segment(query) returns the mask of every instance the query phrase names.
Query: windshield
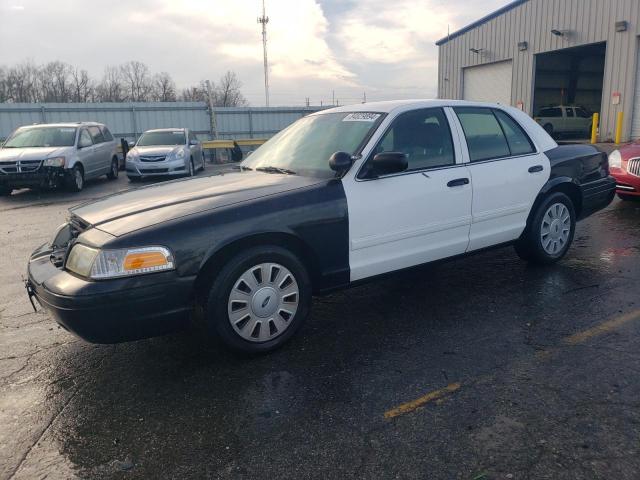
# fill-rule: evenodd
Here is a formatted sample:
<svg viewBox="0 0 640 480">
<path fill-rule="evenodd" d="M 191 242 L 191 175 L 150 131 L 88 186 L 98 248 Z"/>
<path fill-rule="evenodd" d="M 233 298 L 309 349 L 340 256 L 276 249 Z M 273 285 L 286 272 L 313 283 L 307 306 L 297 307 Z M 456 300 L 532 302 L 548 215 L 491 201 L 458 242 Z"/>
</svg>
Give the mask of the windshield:
<svg viewBox="0 0 640 480">
<path fill-rule="evenodd" d="M 17 130 L 7 141 L 3 147 L 8 148 L 50 147 L 60 147 L 71 146 L 75 145 L 76 128 L 70 127 L 30 127 Z"/>
<path fill-rule="evenodd" d="M 336 174 L 329 168 L 329 158 L 334 152 L 341 151 L 353 154 L 383 118 L 381 113 L 362 112 L 352 113 L 345 112 L 314 115 L 302 118 L 284 130 L 280 132 L 259 148 L 246 160 L 242 163 L 242 167 L 272 171 L 278 170 L 310 176 L 332 177 Z"/>
<path fill-rule="evenodd" d="M 163 131 L 147 132 L 142 135 L 138 141 L 137 146 L 167 146 L 184 145 L 186 142 L 184 131 L 175 130 L 177 131 Z"/>
</svg>

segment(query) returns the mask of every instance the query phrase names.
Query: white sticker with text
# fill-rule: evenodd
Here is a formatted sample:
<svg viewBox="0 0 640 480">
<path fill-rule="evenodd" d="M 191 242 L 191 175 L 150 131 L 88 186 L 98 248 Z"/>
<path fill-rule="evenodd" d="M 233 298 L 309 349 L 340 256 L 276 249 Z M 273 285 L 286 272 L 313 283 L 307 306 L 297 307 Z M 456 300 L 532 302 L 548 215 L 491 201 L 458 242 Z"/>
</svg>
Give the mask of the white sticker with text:
<svg viewBox="0 0 640 480">
<path fill-rule="evenodd" d="M 380 113 L 360 112 L 355 113 L 351 113 L 344 117 L 343 122 L 351 122 L 355 121 L 360 122 L 374 122 L 380 117 Z"/>
</svg>

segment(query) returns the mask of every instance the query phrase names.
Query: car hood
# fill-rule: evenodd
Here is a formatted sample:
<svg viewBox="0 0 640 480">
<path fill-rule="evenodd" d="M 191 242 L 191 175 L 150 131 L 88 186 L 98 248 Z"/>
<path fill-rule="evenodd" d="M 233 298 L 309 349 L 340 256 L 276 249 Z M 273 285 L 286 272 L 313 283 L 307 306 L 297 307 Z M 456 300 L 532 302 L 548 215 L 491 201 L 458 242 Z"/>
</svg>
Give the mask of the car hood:
<svg viewBox="0 0 640 480">
<path fill-rule="evenodd" d="M 65 154 L 70 147 L 32 147 L 30 148 L 0 148 L 0 161 L 23 160 L 39 160 Z"/>
<path fill-rule="evenodd" d="M 137 189 L 111 195 L 96 201 L 89 202 L 70 209 L 71 215 L 79 218 L 85 223 L 115 236 L 120 236 L 133 231 L 167 221 L 197 213 L 313 185 L 325 181 L 321 179 L 301 176 L 248 171 L 238 172 L 160 183 Z"/>
<path fill-rule="evenodd" d="M 176 149 L 181 147 L 179 146 L 145 146 L 141 147 L 135 147 L 132 152 L 141 155 L 147 155 L 154 156 L 167 155 Z"/>
</svg>

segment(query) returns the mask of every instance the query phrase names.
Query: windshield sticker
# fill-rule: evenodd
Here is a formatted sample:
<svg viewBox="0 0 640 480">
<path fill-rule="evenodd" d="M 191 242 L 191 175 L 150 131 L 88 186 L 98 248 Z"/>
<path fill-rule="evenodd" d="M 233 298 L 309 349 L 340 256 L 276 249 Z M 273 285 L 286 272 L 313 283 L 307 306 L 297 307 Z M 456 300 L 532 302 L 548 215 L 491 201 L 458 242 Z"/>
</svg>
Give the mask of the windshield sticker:
<svg viewBox="0 0 640 480">
<path fill-rule="evenodd" d="M 172 134 L 177 135 L 181 135 L 184 133 L 180 131 L 173 131 Z"/>
<path fill-rule="evenodd" d="M 59 132 L 70 133 L 71 133 L 75 131 L 75 129 L 73 128 L 60 128 Z"/>
<path fill-rule="evenodd" d="M 380 117 L 380 113 L 361 112 L 356 113 L 351 113 L 344 117 L 342 121 L 347 122 L 351 122 L 355 121 L 360 122 L 374 122 Z"/>
</svg>

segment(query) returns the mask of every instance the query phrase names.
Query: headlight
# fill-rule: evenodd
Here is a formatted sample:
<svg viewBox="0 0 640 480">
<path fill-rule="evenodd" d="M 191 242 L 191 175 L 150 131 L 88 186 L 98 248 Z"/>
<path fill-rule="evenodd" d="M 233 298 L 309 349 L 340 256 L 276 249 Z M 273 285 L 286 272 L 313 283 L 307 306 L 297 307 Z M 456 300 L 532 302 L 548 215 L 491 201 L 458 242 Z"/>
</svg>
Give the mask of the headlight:
<svg viewBox="0 0 640 480">
<path fill-rule="evenodd" d="M 610 153 L 608 159 L 610 169 L 611 168 L 621 168 L 622 166 L 622 158 L 620 153 L 619 150 L 614 150 L 614 151 Z"/>
<path fill-rule="evenodd" d="M 65 165 L 65 157 L 55 157 L 51 158 L 45 159 L 43 164 L 44 166 L 55 167 L 64 167 Z"/>
<path fill-rule="evenodd" d="M 131 151 L 127 153 L 126 160 L 131 161 L 136 161 L 138 156 L 139 155 L 135 152 Z"/>
<path fill-rule="evenodd" d="M 170 251 L 166 247 L 154 246 L 138 248 L 111 250 L 100 250 L 88 247 L 77 243 L 72 249 L 67 260 L 66 267 L 69 270 L 82 276 L 94 279 L 105 279 L 159 272 L 174 269 L 174 261 Z"/>
<path fill-rule="evenodd" d="M 174 157 L 178 160 L 183 160 L 185 157 L 185 153 L 184 149 L 181 148 L 175 151 L 174 152 Z"/>
</svg>

